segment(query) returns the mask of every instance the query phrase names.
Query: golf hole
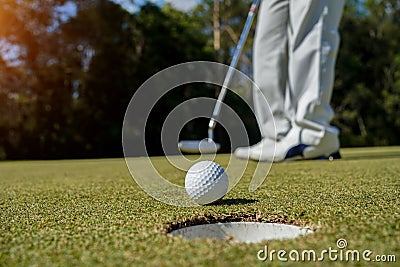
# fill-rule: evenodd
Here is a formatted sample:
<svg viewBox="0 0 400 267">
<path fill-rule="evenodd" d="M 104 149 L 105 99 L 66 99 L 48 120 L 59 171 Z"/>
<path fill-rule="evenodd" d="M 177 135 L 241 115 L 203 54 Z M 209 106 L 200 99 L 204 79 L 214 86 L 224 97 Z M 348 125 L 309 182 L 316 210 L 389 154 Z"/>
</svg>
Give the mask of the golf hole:
<svg viewBox="0 0 400 267">
<path fill-rule="evenodd" d="M 309 234 L 314 232 L 308 228 L 303 228 L 298 226 L 275 223 L 245 222 L 228 222 L 226 223 L 220 223 L 197 225 L 187 227 L 174 230 L 170 234 L 177 236 L 181 236 L 186 239 L 204 238 L 222 240 L 243 243 L 258 243 L 267 240 L 273 240 L 292 239 Z"/>
</svg>

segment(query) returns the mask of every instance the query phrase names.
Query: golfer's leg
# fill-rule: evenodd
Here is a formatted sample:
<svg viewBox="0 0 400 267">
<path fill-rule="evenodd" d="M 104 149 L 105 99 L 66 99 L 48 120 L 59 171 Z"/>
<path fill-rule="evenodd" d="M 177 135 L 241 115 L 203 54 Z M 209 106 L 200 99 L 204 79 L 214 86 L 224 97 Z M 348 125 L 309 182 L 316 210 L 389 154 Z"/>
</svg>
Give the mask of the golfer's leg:
<svg viewBox="0 0 400 267">
<path fill-rule="evenodd" d="M 254 104 L 257 118 L 263 136 L 274 140 L 285 135 L 290 128 L 290 121 L 285 117 L 284 96 L 287 78 L 287 43 L 288 39 L 287 34 L 288 12 L 289 0 L 266 0 L 261 3 L 259 12 L 254 43 L 254 54 L 253 58 L 254 68 L 254 80 L 260 90 L 254 87 L 253 94 Z M 264 98 L 259 95 L 263 93 L 270 106 L 276 125 L 276 133 L 274 130 L 274 121 L 271 116 L 268 106 L 265 103 Z"/>
<path fill-rule="evenodd" d="M 338 25 L 341 17 L 344 4 L 344 0 L 296 0 L 290 2 L 290 39 L 289 51 L 290 55 L 289 70 L 289 100 L 287 100 L 289 113 L 295 118 L 295 123 L 305 129 L 302 133 L 301 139 L 309 144 L 318 145 L 325 136 L 327 131 L 334 134 L 337 140 L 338 130 L 329 125 L 333 115 L 333 111 L 330 105 L 334 78 L 334 68 L 339 45 Z"/>
</svg>

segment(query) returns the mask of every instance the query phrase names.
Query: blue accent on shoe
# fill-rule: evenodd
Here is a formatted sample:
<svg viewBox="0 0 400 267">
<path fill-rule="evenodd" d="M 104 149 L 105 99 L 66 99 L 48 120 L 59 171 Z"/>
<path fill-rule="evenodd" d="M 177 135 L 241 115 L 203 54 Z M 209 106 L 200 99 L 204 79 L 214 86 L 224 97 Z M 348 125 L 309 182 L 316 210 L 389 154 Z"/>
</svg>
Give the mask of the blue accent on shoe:
<svg viewBox="0 0 400 267">
<path fill-rule="evenodd" d="M 340 152 L 338 151 L 333 153 L 327 158 L 337 159 L 341 159 L 342 158 Z"/>
<path fill-rule="evenodd" d="M 337 151 L 333 153 L 328 156 L 321 156 L 314 158 L 309 159 L 311 160 L 331 160 L 340 159 L 342 158 L 340 153 L 341 152 Z"/>
<path fill-rule="evenodd" d="M 295 146 L 288 150 L 287 155 L 286 153 L 285 159 L 287 159 L 299 156 L 303 157 L 303 151 L 309 146 L 304 144 L 300 144 L 296 146 Z"/>
<path fill-rule="evenodd" d="M 285 159 L 289 159 L 294 157 L 298 157 L 299 156 L 304 157 L 303 152 L 309 145 L 302 144 L 298 144 L 300 145 L 295 146 L 288 150 L 287 155 L 286 153 Z M 324 156 L 324 155 L 313 158 L 307 159 L 310 160 L 331 160 L 340 159 L 342 158 L 340 153 L 341 152 L 337 151 L 328 156 Z"/>
</svg>

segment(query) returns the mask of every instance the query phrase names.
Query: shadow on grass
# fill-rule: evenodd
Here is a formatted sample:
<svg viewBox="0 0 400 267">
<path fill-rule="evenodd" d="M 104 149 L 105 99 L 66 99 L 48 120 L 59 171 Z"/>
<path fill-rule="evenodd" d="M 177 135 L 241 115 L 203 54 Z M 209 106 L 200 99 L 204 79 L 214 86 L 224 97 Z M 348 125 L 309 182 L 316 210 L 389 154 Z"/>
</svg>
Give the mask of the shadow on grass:
<svg viewBox="0 0 400 267">
<path fill-rule="evenodd" d="M 256 203 L 258 202 L 258 200 L 252 199 L 245 199 L 239 198 L 241 199 L 222 199 L 215 202 L 211 203 L 205 206 L 213 206 L 228 205 L 226 206 L 240 205 Z"/>
</svg>

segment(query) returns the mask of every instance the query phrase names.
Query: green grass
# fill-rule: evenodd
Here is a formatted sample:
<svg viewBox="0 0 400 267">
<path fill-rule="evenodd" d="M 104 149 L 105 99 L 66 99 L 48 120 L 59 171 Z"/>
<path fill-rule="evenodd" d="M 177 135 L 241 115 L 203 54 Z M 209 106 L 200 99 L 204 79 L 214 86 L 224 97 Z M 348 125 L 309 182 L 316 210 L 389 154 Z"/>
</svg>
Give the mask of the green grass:
<svg viewBox="0 0 400 267">
<path fill-rule="evenodd" d="M 217 205 L 192 208 L 179 208 L 161 203 L 146 195 L 132 180 L 123 159 L 97 160 L 0 162 L 0 266 L 91 266 L 95 265 L 114 266 L 299 266 L 296 262 L 281 262 L 277 260 L 262 262 L 257 259 L 257 252 L 267 245 L 270 250 L 311 250 L 336 249 L 336 242 L 340 237 L 348 241 L 347 249 L 363 251 L 367 249 L 373 251 L 373 255 L 395 255 L 397 263 L 374 263 L 378 266 L 398 266 L 400 261 L 400 147 L 382 148 L 342 149 L 344 159 L 336 161 L 305 161 L 274 164 L 268 177 L 259 190 L 251 195 L 247 189 L 251 177 L 245 176 L 233 190 Z M 309 226 L 316 230 L 314 234 L 292 240 L 272 241 L 256 244 L 239 244 L 221 241 L 200 239 L 190 241 L 166 235 L 166 230 L 180 223 L 192 223 L 197 220 L 210 221 L 237 217 L 265 221 L 277 221 Z M 304 265 L 348 266 L 346 262 L 331 262 L 327 256 L 325 262 L 305 262 Z M 217 162 L 226 162 L 229 155 L 218 155 Z M 350 265 L 365 266 L 363 261 Z"/>
</svg>

